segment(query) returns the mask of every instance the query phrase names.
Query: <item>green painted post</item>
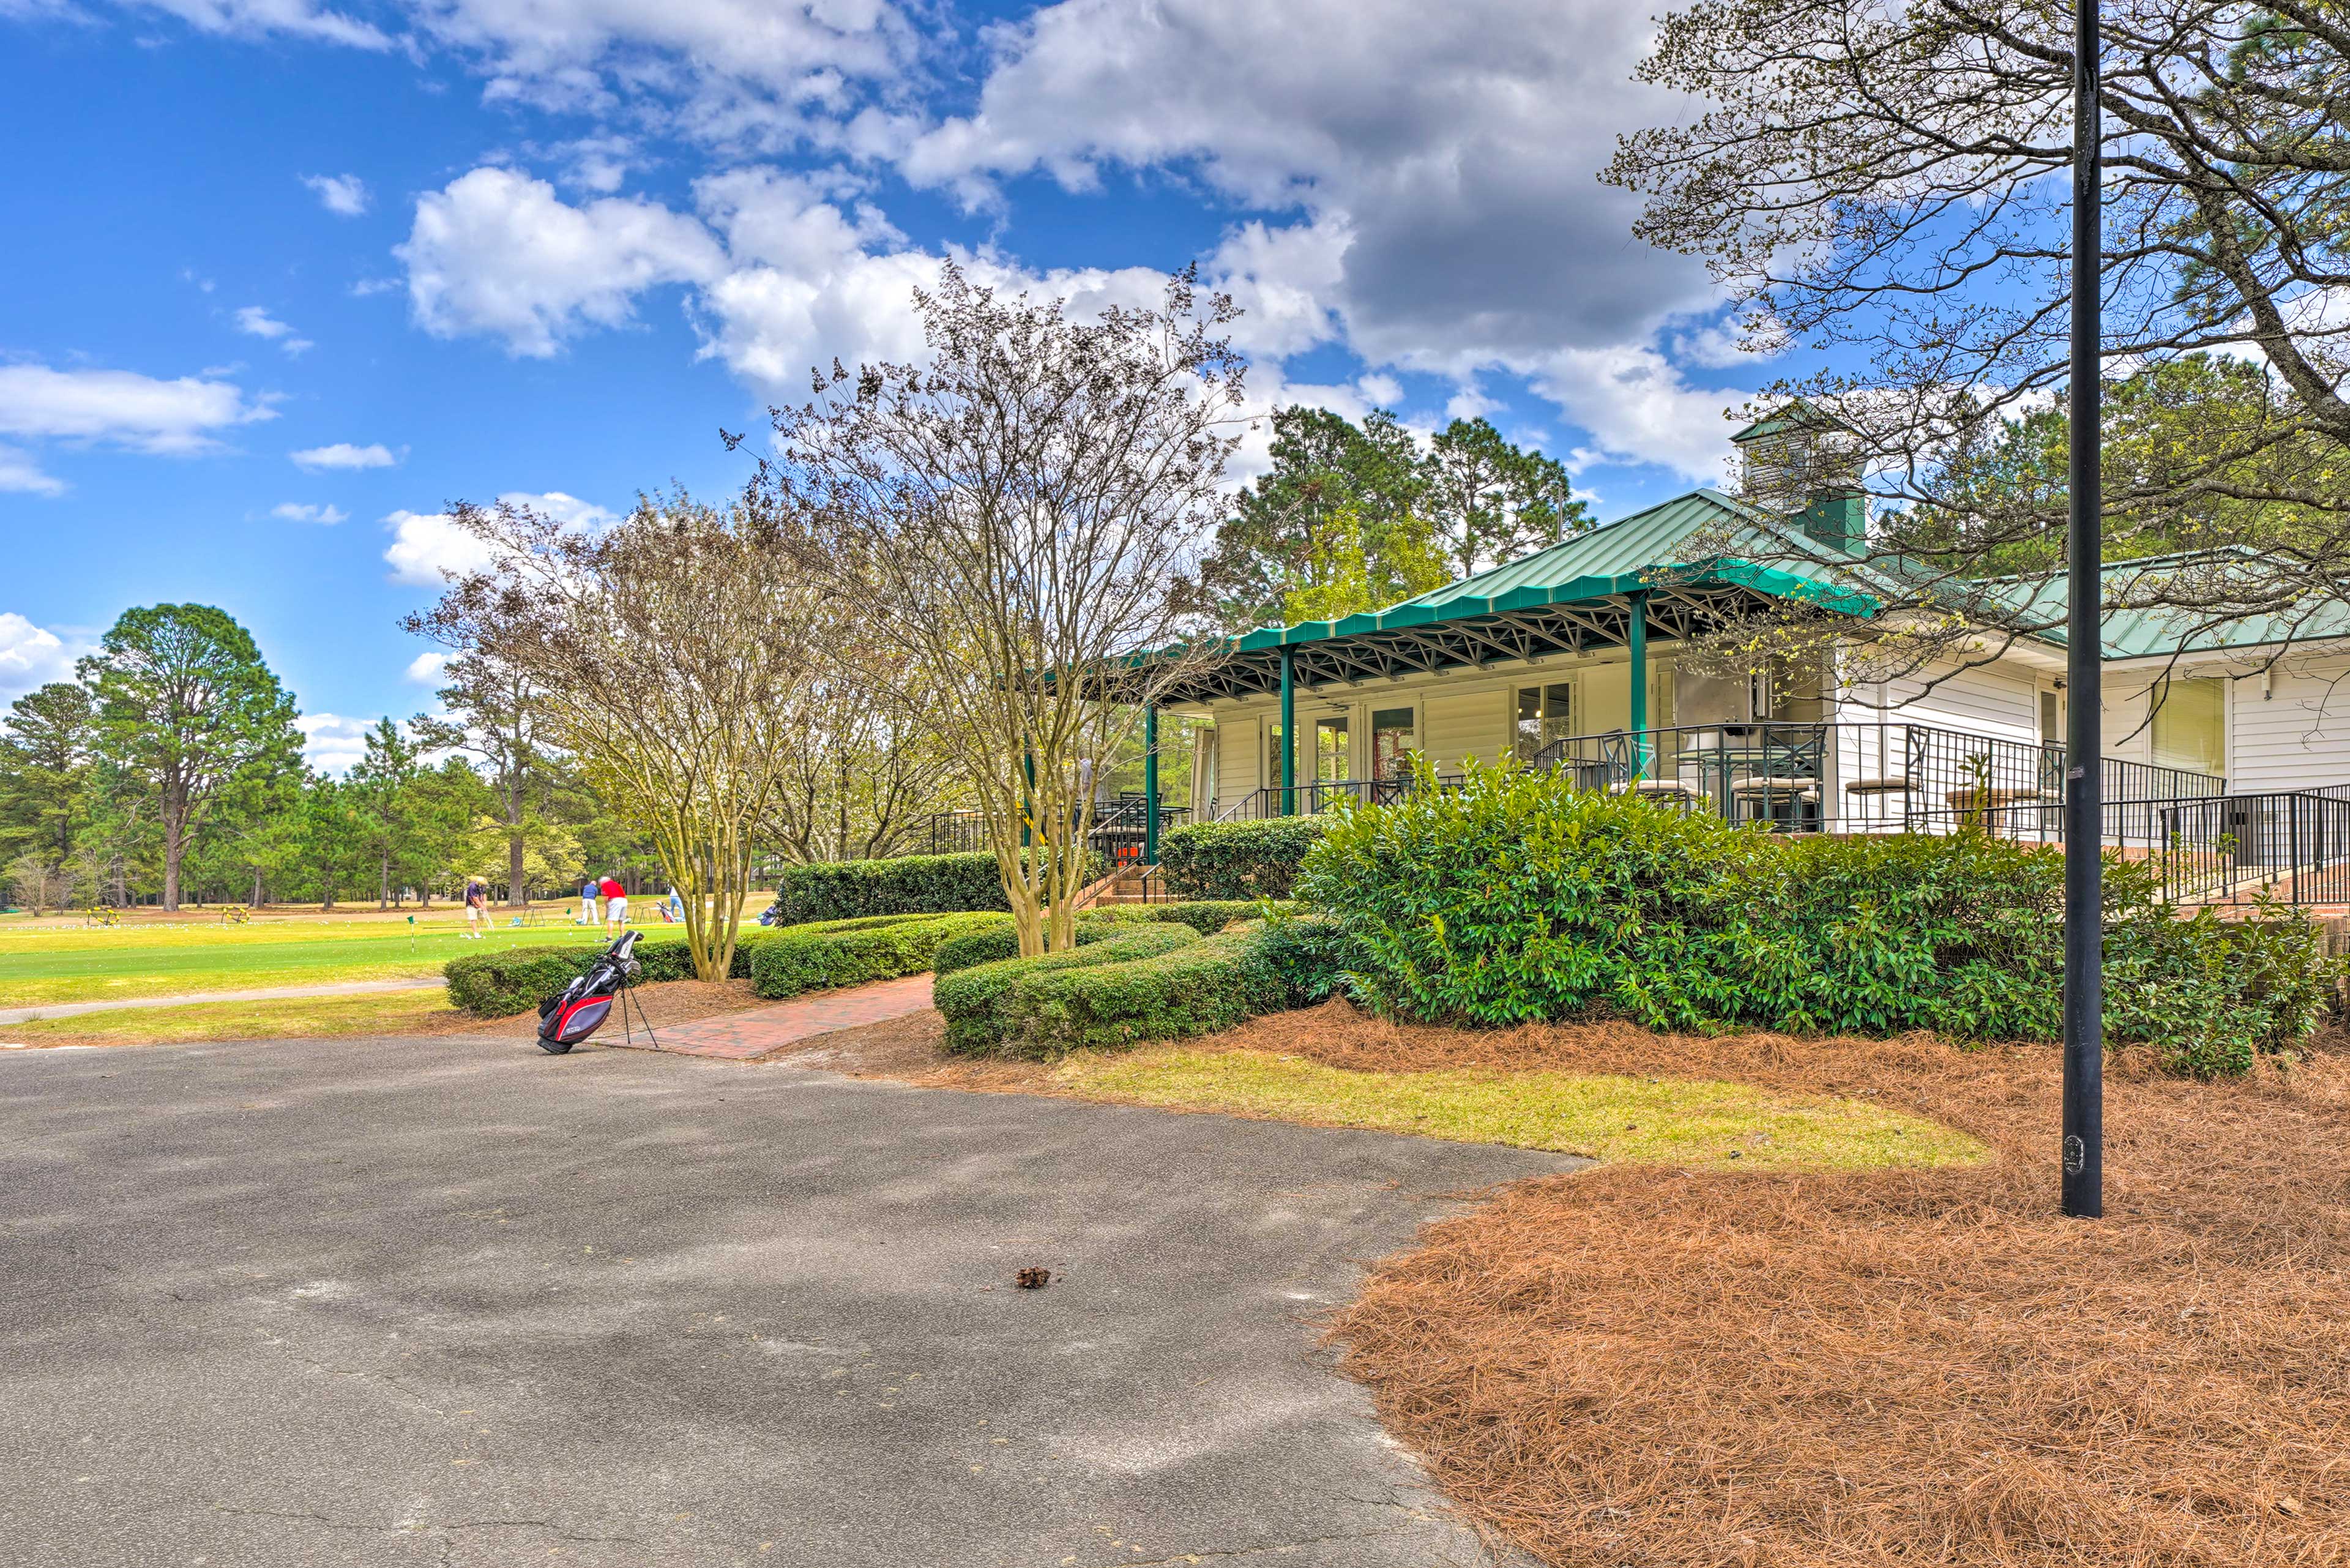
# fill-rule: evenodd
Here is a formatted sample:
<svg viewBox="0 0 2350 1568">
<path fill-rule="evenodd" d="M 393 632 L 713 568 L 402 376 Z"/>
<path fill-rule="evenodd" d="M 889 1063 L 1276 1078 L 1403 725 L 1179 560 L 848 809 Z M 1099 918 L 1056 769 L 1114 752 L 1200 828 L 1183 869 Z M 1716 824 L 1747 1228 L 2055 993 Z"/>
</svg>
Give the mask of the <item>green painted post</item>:
<svg viewBox="0 0 2350 1568">
<path fill-rule="evenodd" d="M 1648 593 L 1643 589 L 1631 595 L 1627 640 L 1630 662 L 1630 728 L 1634 734 L 1633 777 L 1637 779 L 1646 777 L 1649 763 L 1648 694 L 1648 630 L 1646 618 Z"/>
<path fill-rule="evenodd" d="M 1293 649 L 1284 646 L 1280 653 L 1281 765 L 1281 815 L 1295 815 L 1295 657 Z"/>
<path fill-rule="evenodd" d="M 1155 866 L 1158 862 L 1159 840 L 1158 711 L 1155 703 L 1146 703 L 1144 716 L 1144 740 L 1146 750 L 1144 767 L 1145 820 L 1144 864 Z"/>
</svg>

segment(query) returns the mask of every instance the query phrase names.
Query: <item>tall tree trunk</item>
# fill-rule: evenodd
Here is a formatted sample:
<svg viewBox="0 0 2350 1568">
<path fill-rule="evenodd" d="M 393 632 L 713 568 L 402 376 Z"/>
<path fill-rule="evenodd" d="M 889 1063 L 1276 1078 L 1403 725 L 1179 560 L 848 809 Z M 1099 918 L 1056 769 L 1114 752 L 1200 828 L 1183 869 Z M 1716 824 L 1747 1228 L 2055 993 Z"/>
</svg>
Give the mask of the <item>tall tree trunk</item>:
<svg viewBox="0 0 2350 1568">
<path fill-rule="evenodd" d="M 172 803 L 167 798 L 164 804 L 162 826 L 163 871 L 162 907 L 166 912 L 175 912 L 181 908 L 181 872 L 186 846 L 183 836 L 184 808 L 174 809 Z"/>
<path fill-rule="evenodd" d="M 381 853 L 380 864 L 379 909 L 383 909 L 390 908 L 390 889 L 389 878 L 389 854 L 387 850 Z"/>
<path fill-rule="evenodd" d="M 526 907 L 528 900 L 525 880 L 525 842 L 523 827 L 523 786 L 521 777 L 517 774 L 509 779 L 506 791 L 507 822 L 509 832 L 509 874 L 508 906 L 518 909 Z"/>
<path fill-rule="evenodd" d="M 250 908 L 259 909 L 263 903 L 263 876 L 260 870 L 256 869 L 254 874 Z"/>
</svg>

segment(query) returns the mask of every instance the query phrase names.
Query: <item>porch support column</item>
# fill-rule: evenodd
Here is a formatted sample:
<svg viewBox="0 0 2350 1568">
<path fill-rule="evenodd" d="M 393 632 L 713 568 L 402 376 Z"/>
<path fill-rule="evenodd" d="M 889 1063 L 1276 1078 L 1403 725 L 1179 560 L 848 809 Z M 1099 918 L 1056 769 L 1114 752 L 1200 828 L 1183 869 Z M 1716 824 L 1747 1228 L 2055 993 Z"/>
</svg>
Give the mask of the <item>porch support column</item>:
<svg viewBox="0 0 2350 1568">
<path fill-rule="evenodd" d="M 1650 746 L 1645 732 L 1648 729 L 1648 636 L 1647 615 L 1648 593 L 1640 589 L 1630 596 L 1627 644 L 1629 654 L 1630 682 L 1629 727 L 1633 733 L 1633 777 L 1637 780 L 1647 776 L 1650 757 Z"/>
<path fill-rule="evenodd" d="M 1280 785 L 1282 793 L 1280 815 L 1293 815 L 1295 810 L 1295 649 L 1285 646 L 1280 649 L 1280 705 L 1281 747 Z"/>
<path fill-rule="evenodd" d="M 1158 710 L 1155 702 L 1147 702 L 1144 708 L 1143 728 L 1145 753 L 1143 774 L 1143 792 L 1145 795 L 1145 832 L 1143 860 L 1147 866 L 1158 863 L 1160 832 L 1159 800 L 1159 792 Z"/>
</svg>

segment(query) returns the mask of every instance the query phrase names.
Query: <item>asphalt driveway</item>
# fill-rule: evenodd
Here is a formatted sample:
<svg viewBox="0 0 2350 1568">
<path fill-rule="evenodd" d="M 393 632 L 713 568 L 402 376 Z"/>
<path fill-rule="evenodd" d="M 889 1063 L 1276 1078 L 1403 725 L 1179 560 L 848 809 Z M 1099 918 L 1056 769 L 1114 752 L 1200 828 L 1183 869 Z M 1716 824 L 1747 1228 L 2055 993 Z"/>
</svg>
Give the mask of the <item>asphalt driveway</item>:
<svg viewBox="0 0 2350 1568">
<path fill-rule="evenodd" d="M 1483 1561 L 1319 1349 L 1308 1320 L 1464 1190 L 1573 1163 L 1530 1153 L 1018 1096 L 920 1090 L 809 1072 L 592 1050 L 549 1059 L 525 1042 L 461 1038 L 14 1052 L 0 1055 L 1 1563 L 31 1565 L 563 1564 L 1083 1565 L 1187 1563 L 1430 1568 Z M 1044 1291 L 1013 1288 L 1022 1264 L 1055 1272 Z"/>
</svg>

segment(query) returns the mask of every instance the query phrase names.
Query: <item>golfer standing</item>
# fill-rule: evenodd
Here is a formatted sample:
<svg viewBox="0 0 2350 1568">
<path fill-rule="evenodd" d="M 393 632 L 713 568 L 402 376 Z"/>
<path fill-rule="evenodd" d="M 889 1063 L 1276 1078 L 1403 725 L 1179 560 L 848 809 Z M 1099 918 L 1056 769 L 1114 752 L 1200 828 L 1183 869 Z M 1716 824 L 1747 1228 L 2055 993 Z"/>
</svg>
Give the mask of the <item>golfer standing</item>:
<svg viewBox="0 0 2350 1568">
<path fill-rule="evenodd" d="M 479 925 L 485 919 L 486 886 L 480 877 L 470 877 L 464 890 L 464 900 L 468 925 L 467 935 L 470 940 L 480 940 L 482 935 Z"/>
<path fill-rule="evenodd" d="M 606 912 L 605 925 L 608 935 L 617 930 L 625 930 L 628 919 L 628 897 L 625 887 L 616 878 L 608 875 L 600 882 L 600 889 L 604 897 Z"/>
<path fill-rule="evenodd" d="M 582 900 L 580 918 L 574 923 L 593 926 L 599 924 L 597 907 L 598 883 L 591 877 L 584 880 L 580 894 Z"/>
</svg>

